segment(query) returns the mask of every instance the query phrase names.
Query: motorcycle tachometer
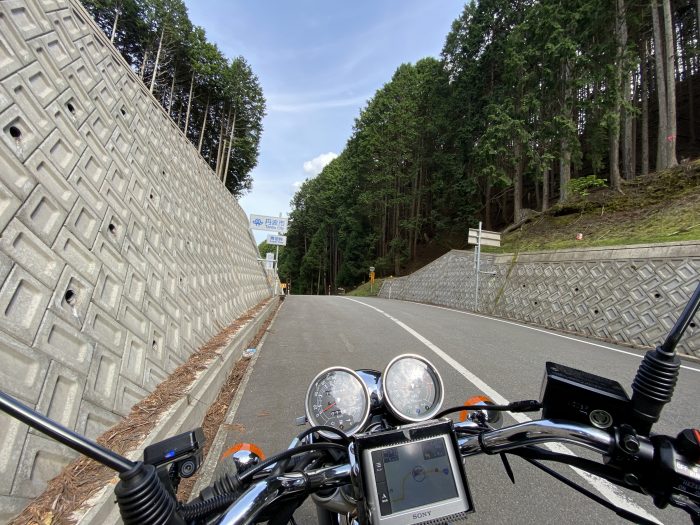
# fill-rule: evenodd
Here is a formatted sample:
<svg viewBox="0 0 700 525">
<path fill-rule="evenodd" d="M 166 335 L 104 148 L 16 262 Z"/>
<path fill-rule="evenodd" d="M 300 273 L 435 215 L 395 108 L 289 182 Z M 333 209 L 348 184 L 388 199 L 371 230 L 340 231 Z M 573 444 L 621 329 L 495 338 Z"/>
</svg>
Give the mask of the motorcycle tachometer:
<svg viewBox="0 0 700 525">
<path fill-rule="evenodd" d="M 307 392 L 305 406 L 307 418 L 312 425 L 325 425 L 334 427 L 349 435 L 353 434 L 359 430 L 366 424 L 369 414 L 370 406 L 369 393 L 367 387 L 358 374 L 351 370 L 343 367 L 332 367 L 321 372 L 312 381 Z M 332 438 L 338 436 L 321 431 L 322 435 Z"/>
<path fill-rule="evenodd" d="M 444 396 L 444 390 L 441 378 L 436 368 L 426 359 L 421 356 L 406 353 L 395 358 L 390 362 L 382 375 L 382 389 L 386 405 L 395 416 L 401 419 L 414 422 L 430 419 L 440 410 Z"/>
</svg>

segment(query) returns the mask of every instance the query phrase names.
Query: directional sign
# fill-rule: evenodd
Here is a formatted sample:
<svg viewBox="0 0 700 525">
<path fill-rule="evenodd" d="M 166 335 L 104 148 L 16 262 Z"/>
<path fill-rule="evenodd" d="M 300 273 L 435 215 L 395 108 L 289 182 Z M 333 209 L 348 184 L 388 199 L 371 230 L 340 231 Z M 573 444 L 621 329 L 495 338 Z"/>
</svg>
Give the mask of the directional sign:
<svg viewBox="0 0 700 525">
<path fill-rule="evenodd" d="M 501 235 L 499 232 L 495 232 L 483 230 L 481 230 L 481 246 L 491 246 L 500 247 Z M 479 230 L 470 228 L 468 234 L 468 243 L 474 245 L 478 244 Z"/>
<path fill-rule="evenodd" d="M 286 246 L 287 242 L 287 237 L 285 236 L 280 235 L 268 234 L 267 238 L 267 242 L 269 245 Z"/>
<path fill-rule="evenodd" d="M 251 229 L 267 231 L 278 233 L 286 233 L 288 225 L 288 218 L 284 218 L 251 214 L 250 217 L 250 227 Z"/>
<path fill-rule="evenodd" d="M 275 254 L 272 252 L 268 252 L 266 255 L 266 269 L 268 270 L 272 270 L 274 269 L 275 259 Z"/>
</svg>

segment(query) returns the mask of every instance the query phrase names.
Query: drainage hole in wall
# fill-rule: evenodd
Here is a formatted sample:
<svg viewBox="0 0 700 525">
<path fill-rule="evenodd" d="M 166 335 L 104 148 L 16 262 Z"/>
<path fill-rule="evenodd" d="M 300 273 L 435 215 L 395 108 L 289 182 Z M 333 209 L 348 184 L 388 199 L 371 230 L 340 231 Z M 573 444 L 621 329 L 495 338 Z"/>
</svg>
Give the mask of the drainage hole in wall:
<svg viewBox="0 0 700 525">
<path fill-rule="evenodd" d="M 538 305 L 538 302 L 536 301 L 533 303 L 536 305 Z"/>
<path fill-rule="evenodd" d="M 692 322 L 688 325 L 692 328 L 695 328 L 696 327 L 696 323 L 694 322 Z"/>
<path fill-rule="evenodd" d="M 521 286 L 524 288 L 527 286 L 524 284 Z"/>
<path fill-rule="evenodd" d="M 575 291 L 578 292 L 579 290 L 579 288 L 575 288 Z"/>
<path fill-rule="evenodd" d="M 152 200 L 154 197 L 152 193 L 150 195 L 149 193 L 149 198 Z"/>
<path fill-rule="evenodd" d="M 594 314 L 599 314 L 599 310 L 597 309 L 595 309 L 594 312 Z"/>
<path fill-rule="evenodd" d="M 662 296 L 658 293 L 656 293 L 655 292 L 654 297 L 658 299 L 659 298 Z"/>
<path fill-rule="evenodd" d="M 66 107 L 71 114 L 74 114 L 75 112 L 75 108 L 72 103 L 68 102 L 67 104 L 66 102 Z"/>
<path fill-rule="evenodd" d="M 109 230 L 111 234 L 116 235 L 117 233 L 117 227 L 112 223 L 110 223 L 108 227 Z"/>
<path fill-rule="evenodd" d="M 156 340 L 153 340 L 152 343 L 152 347 L 153 351 L 157 351 L 158 349 L 158 345 Z"/>
<path fill-rule="evenodd" d="M 64 298 L 66 302 L 67 303 L 72 306 L 76 305 L 77 299 L 77 295 L 75 291 L 71 289 L 68 289 L 65 293 Z"/>
<path fill-rule="evenodd" d="M 122 108 L 121 106 L 120 111 L 123 116 L 126 116 L 126 111 L 123 106 Z"/>
<path fill-rule="evenodd" d="M 14 126 L 10 126 L 9 130 L 11 137 L 15 139 L 15 140 L 19 140 L 20 139 L 22 135 L 21 131 L 18 127 Z"/>
</svg>

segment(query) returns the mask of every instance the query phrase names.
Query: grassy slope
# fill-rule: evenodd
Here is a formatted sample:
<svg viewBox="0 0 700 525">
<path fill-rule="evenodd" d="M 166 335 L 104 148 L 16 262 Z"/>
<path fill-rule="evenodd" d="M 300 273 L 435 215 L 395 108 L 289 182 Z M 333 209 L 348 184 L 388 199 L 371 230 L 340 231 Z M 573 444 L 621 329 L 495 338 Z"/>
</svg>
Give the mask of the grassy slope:
<svg viewBox="0 0 700 525">
<path fill-rule="evenodd" d="M 366 297 L 367 296 L 376 296 L 378 292 L 382 285 L 383 279 L 375 278 L 374 284 L 372 287 L 372 291 L 370 291 L 370 283 L 368 282 L 361 285 L 351 291 L 347 292 L 347 295 L 352 296 Z"/>
<path fill-rule="evenodd" d="M 674 169 L 641 177 L 624 184 L 622 194 L 606 189 L 595 191 L 585 198 L 579 198 L 565 205 L 558 205 L 545 214 L 537 216 L 517 230 L 504 236 L 501 249 L 483 249 L 494 252 L 512 252 L 615 245 L 668 242 L 700 239 L 700 159 Z M 583 233 L 583 240 L 576 241 L 576 233 Z"/>
</svg>

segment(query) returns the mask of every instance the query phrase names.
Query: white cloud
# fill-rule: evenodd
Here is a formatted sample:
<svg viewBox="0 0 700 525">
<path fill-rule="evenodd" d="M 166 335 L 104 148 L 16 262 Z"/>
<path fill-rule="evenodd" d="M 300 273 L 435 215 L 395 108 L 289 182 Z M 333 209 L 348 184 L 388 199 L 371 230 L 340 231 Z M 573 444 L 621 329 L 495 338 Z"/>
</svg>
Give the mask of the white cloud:
<svg viewBox="0 0 700 525">
<path fill-rule="evenodd" d="M 333 160 L 339 156 L 335 153 L 329 152 L 320 155 L 311 160 L 304 162 L 303 167 L 304 171 L 314 176 L 318 175 L 323 169 L 327 165 Z"/>
<path fill-rule="evenodd" d="M 318 101 L 302 101 L 290 103 L 277 103 L 270 101 L 267 109 L 271 112 L 291 113 L 310 112 L 327 109 L 341 108 L 351 106 L 357 106 L 359 108 L 365 104 L 370 97 L 368 96 L 353 97 Z"/>
<path fill-rule="evenodd" d="M 303 185 L 304 181 L 296 181 L 293 183 L 293 187 L 297 189 L 298 189 Z"/>
</svg>

